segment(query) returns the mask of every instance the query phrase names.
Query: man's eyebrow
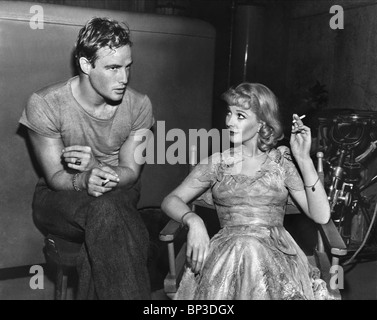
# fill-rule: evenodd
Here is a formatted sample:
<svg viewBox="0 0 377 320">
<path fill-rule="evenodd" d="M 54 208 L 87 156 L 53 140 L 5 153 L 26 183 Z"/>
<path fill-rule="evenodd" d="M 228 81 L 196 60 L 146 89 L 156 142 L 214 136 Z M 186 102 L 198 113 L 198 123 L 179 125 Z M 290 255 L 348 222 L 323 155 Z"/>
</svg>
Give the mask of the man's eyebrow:
<svg viewBox="0 0 377 320">
<path fill-rule="evenodd" d="M 118 67 L 118 68 L 122 66 L 118 64 L 111 64 L 104 66 L 107 68 L 111 68 Z"/>
</svg>

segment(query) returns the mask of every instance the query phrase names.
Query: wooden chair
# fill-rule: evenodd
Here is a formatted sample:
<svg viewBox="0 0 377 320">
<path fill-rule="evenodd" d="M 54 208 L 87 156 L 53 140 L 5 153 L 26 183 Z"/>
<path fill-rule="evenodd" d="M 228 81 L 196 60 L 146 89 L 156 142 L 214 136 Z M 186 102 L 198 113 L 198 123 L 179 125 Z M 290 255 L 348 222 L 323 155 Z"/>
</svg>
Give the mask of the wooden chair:
<svg viewBox="0 0 377 320">
<path fill-rule="evenodd" d="M 315 255 L 317 264 L 322 273 L 323 280 L 328 284 L 329 291 L 341 298 L 339 290 L 331 288 L 330 281 L 331 276 L 334 271 L 331 267 L 340 266 L 340 258 L 347 256 L 347 247 L 337 229 L 332 219 L 330 219 L 328 223 L 324 225 L 318 224 L 318 238 L 316 251 Z M 317 152 L 317 171 L 321 182 L 324 186 L 323 156 L 324 156 L 323 152 Z"/>
<path fill-rule="evenodd" d="M 324 225 L 316 225 L 318 229 L 317 234 L 317 242 L 316 247 L 312 255 L 308 257 L 309 262 L 313 265 L 317 266 L 321 272 L 321 277 L 326 283 L 329 291 L 335 299 L 341 299 L 341 295 L 339 289 L 331 285 L 331 279 L 332 273 L 337 272 L 335 266 L 339 266 L 340 258 L 347 254 L 347 248 L 344 242 L 332 220 Z M 179 237 L 186 236 L 186 229 L 178 222 L 171 219 L 168 223 L 162 230 L 159 237 L 161 241 L 167 243 L 168 251 L 169 271 L 164 281 L 164 289 L 165 293 L 169 298 L 173 299 L 178 288 L 183 273 L 186 256 L 186 242 L 181 246 L 177 246 L 176 239 Z M 322 163 L 323 153 L 318 151 L 317 156 L 317 170 L 321 182 L 324 183 L 323 161 Z M 190 168 L 190 172 L 196 164 L 196 149 L 192 147 L 190 155 Z M 202 202 L 195 201 L 191 204 L 191 208 L 194 212 L 197 206 L 206 206 Z M 300 213 L 296 206 L 294 209 L 290 208 L 291 212 L 295 214 Z"/>
<path fill-rule="evenodd" d="M 45 237 L 45 245 L 43 249 L 45 256 L 47 264 L 53 266 L 55 271 L 54 276 L 55 294 L 55 300 L 67 300 L 67 294 L 68 280 L 70 276 L 76 274 L 76 260 L 82 245 L 82 243 L 71 242 L 61 238 L 55 235 L 49 234 Z"/>
</svg>

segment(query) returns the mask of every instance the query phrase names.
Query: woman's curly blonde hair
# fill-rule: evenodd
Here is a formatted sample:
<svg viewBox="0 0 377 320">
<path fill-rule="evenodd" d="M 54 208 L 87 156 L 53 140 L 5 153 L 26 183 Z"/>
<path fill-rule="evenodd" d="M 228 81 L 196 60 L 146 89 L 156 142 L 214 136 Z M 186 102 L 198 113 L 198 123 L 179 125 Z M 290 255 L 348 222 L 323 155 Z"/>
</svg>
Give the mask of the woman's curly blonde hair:
<svg viewBox="0 0 377 320">
<path fill-rule="evenodd" d="M 256 114 L 258 120 L 261 124 L 258 137 L 258 148 L 263 151 L 268 151 L 277 145 L 278 141 L 284 138 L 283 128 L 281 124 L 278 104 L 277 99 L 273 92 L 270 89 L 263 85 L 258 83 L 249 83 L 245 82 L 238 85 L 237 87 L 228 89 L 221 97 L 230 106 L 237 106 L 245 109 L 249 109 Z"/>
</svg>

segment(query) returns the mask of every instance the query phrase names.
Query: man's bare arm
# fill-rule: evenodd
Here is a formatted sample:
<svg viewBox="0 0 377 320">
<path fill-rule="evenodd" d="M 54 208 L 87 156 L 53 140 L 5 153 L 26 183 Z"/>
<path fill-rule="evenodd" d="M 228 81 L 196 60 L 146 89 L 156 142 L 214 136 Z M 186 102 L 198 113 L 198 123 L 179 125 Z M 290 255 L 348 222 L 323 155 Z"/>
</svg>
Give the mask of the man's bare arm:
<svg viewBox="0 0 377 320">
<path fill-rule="evenodd" d="M 142 142 L 134 136 L 130 136 L 121 147 L 119 155 L 119 166 L 110 166 L 118 175 L 120 180 L 119 183 L 120 186 L 129 186 L 135 183 L 139 177 L 141 172 L 142 164 L 138 163 L 139 162 L 135 160 L 141 155 L 137 155 L 138 147 Z"/>
<path fill-rule="evenodd" d="M 40 166 L 43 172 L 44 177 L 49 187 L 54 190 L 73 190 L 72 181 L 72 175 L 66 171 L 62 162 L 61 155 L 62 150 L 64 147 L 62 140 L 60 139 L 49 138 L 38 134 L 30 129 L 28 131 L 35 155 Z"/>
<path fill-rule="evenodd" d="M 36 157 L 41 167 L 48 186 L 55 191 L 62 190 L 74 190 L 73 183 L 73 176 L 77 173 L 76 186 L 80 189 L 86 189 L 88 194 L 96 197 L 100 196 L 106 192 L 110 191 L 119 183 L 119 178 L 116 172 L 111 167 L 98 168 L 100 167 L 94 167 L 86 171 L 74 170 L 69 167 L 66 158 L 62 157 L 62 151 L 64 147 L 62 140 L 45 137 L 29 129 L 29 134 Z M 103 181 L 107 180 L 110 182 L 103 186 Z"/>
</svg>

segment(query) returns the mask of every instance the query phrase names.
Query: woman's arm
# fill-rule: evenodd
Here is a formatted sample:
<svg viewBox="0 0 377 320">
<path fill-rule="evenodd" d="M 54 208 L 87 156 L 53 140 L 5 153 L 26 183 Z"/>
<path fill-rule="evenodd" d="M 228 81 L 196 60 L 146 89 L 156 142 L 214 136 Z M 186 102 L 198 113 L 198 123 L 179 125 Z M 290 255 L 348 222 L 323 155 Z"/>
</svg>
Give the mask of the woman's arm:
<svg viewBox="0 0 377 320">
<path fill-rule="evenodd" d="M 297 191 L 290 191 L 292 197 L 297 203 L 304 212 L 313 220 L 317 223 L 321 224 L 325 224 L 329 221 L 330 217 L 330 208 L 327 197 L 326 193 L 321 182 L 316 180 L 319 179 L 313 164 L 307 163 L 300 166 L 300 171 L 303 172 L 303 179 L 305 186 L 305 190 Z M 311 181 L 309 183 L 317 181 L 314 187 L 315 188 L 307 187 L 307 181 Z"/>
<path fill-rule="evenodd" d="M 190 176 L 195 176 L 195 168 L 194 171 L 184 180 L 180 186 L 179 186 L 164 199 L 161 206 L 162 210 L 171 218 L 182 223 L 188 227 L 186 258 L 192 269 L 195 273 L 199 272 L 208 253 L 209 245 L 209 236 L 203 220 L 194 212 L 190 208 L 187 204 L 201 194 L 208 188 L 204 187 L 191 186 L 190 181 L 191 181 Z"/>
<path fill-rule="evenodd" d="M 310 155 L 311 139 L 310 127 L 304 126 L 300 118 L 296 114 L 292 117 L 295 121 L 292 127 L 292 132 L 290 141 L 292 153 L 296 161 L 303 178 L 304 185 L 305 190 L 301 191 L 291 191 L 291 195 L 306 214 L 317 223 L 326 224 L 330 218 L 330 208 L 326 192 L 320 180 Z"/>
</svg>

